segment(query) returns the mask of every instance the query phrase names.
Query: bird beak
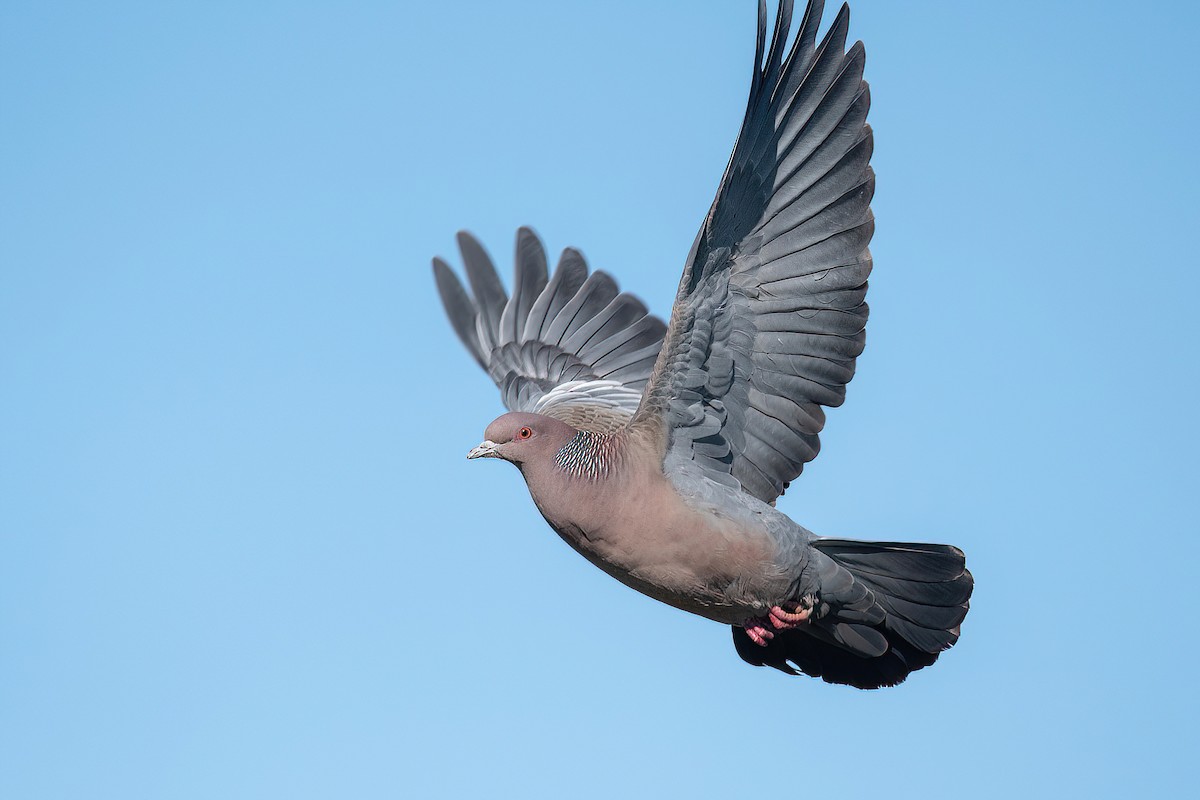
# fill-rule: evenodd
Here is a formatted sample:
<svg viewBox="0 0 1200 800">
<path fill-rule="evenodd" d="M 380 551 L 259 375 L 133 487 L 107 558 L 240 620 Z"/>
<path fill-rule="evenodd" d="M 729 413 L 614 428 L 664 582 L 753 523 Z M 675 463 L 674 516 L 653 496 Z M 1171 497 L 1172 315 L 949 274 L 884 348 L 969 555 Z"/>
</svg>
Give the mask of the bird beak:
<svg viewBox="0 0 1200 800">
<path fill-rule="evenodd" d="M 472 449 L 467 455 L 467 459 L 488 458 L 500 457 L 497 448 L 497 444 L 489 440 L 485 440 L 479 445 Z"/>
</svg>

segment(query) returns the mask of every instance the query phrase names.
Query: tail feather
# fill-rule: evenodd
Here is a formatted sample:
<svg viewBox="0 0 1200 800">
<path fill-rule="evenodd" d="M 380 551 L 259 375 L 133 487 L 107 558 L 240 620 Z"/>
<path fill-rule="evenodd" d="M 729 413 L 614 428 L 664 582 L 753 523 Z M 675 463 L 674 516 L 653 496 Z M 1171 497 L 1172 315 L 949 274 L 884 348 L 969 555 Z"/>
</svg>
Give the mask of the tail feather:
<svg viewBox="0 0 1200 800">
<path fill-rule="evenodd" d="M 816 540 L 813 544 L 818 550 L 832 557 L 852 572 L 894 578 L 912 582 L 934 582 L 953 581 L 962 574 L 966 556 L 958 548 L 948 545 L 862 541 L 830 538 Z"/>
<path fill-rule="evenodd" d="M 740 626 L 732 629 L 738 655 L 751 664 L 773 667 L 793 675 L 803 672 L 830 682 L 850 685 L 865 689 L 896 685 L 914 671 L 930 665 L 958 640 L 961 624 L 967 613 L 974 582 L 961 550 L 945 545 L 865 542 L 837 539 L 818 539 L 812 546 L 829 560 L 821 571 L 820 616 L 807 626 L 778 632 L 765 647 L 754 644 Z"/>
</svg>

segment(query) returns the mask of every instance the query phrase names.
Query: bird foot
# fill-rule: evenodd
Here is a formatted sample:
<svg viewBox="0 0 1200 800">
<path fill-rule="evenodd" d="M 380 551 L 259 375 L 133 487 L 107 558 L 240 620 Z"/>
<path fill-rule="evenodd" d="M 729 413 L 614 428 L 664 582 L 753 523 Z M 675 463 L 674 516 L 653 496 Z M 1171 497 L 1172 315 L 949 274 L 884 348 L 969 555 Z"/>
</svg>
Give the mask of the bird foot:
<svg viewBox="0 0 1200 800">
<path fill-rule="evenodd" d="M 771 607 L 766 617 L 751 617 L 743 626 L 750 639 L 757 644 L 765 647 L 774 636 L 775 631 L 785 630 L 798 627 L 809 620 L 816 600 L 807 594 L 801 601 L 789 604 L 790 610 L 778 605 Z"/>
</svg>

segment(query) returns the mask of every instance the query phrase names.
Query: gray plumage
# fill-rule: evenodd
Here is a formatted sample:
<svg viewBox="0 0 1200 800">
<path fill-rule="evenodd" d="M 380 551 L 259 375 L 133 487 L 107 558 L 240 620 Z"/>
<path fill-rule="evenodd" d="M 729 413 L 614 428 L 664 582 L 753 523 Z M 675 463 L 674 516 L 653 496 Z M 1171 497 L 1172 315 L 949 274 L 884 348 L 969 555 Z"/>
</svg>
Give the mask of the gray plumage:
<svg viewBox="0 0 1200 800">
<path fill-rule="evenodd" d="M 691 249 L 667 327 L 603 271 L 590 273 L 578 251 L 565 250 L 552 277 L 539 239 L 526 227 L 518 232 L 512 297 L 508 295 L 480 243 L 464 232 L 458 238 L 471 294 L 442 260 L 433 260 L 437 287 L 457 336 L 496 383 L 510 412 L 489 425 L 485 440 L 469 457 L 502 457 L 521 468 L 535 503 L 554 529 L 589 560 L 631 587 L 684 610 L 732 625 L 737 653 L 750 663 L 866 688 L 894 685 L 956 642 L 974 584 L 961 551 L 945 545 L 861 542 L 817 537 L 774 508 L 774 502 L 817 454 L 825 407 L 840 406 L 864 344 L 874 181 L 863 46 L 845 48 L 850 14 L 844 4 L 819 44 L 816 40 L 824 3 L 809 1 L 789 50 L 792 4 L 784 0 L 767 48 L 765 3 L 760 1 L 755 66 L 745 120 L 716 197 Z"/>
<path fill-rule="evenodd" d="M 571 422 L 600 421 L 606 431 L 625 423 L 638 405 L 661 346 L 666 326 L 634 296 L 619 292 L 615 281 L 603 271 L 590 274 L 579 251 L 565 249 L 553 276 L 547 279 L 546 258 L 541 243 L 529 228 L 518 231 L 513 297 L 508 297 L 488 255 L 471 235 L 461 231 L 457 238 L 474 296 L 469 296 L 447 264 L 439 258 L 433 261 L 436 282 L 448 315 L 461 341 L 501 389 L 504 405 L 511 410 L 537 412 Z"/>
</svg>

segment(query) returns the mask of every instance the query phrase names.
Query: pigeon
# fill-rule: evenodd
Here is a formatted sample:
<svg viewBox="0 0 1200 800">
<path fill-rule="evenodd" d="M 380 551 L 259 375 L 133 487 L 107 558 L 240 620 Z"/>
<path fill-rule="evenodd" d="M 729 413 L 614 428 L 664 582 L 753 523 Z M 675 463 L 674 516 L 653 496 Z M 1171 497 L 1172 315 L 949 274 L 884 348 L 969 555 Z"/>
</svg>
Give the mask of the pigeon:
<svg viewBox="0 0 1200 800">
<path fill-rule="evenodd" d="M 664 603 L 731 627 L 736 653 L 747 663 L 869 690 L 898 684 L 957 642 L 974 583 L 956 546 L 818 537 L 776 508 L 776 501 L 817 454 L 826 408 L 840 406 L 865 340 L 874 176 L 862 42 L 846 47 L 850 11 L 844 4 L 818 44 L 822 0 L 809 1 L 793 38 L 791 0 L 781 1 L 768 48 L 766 0 L 760 0 L 753 76 L 745 118 L 713 203 L 690 250 L 667 325 L 573 248 L 564 250 L 551 276 L 541 240 L 527 227 L 517 233 L 513 286 L 509 296 L 483 246 L 467 232 L 457 236 L 470 293 L 443 259 L 433 259 L 435 283 L 452 327 L 467 350 L 496 383 L 508 412 L 491 422 L 467 459 L 496 458 L 518 466 L 537 508 L 554 531 L 587 560 L 627 586 Z"/>
</svg>

